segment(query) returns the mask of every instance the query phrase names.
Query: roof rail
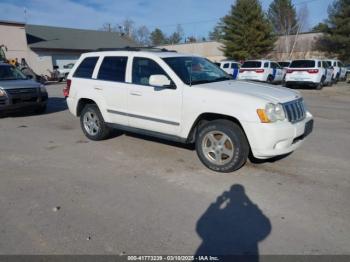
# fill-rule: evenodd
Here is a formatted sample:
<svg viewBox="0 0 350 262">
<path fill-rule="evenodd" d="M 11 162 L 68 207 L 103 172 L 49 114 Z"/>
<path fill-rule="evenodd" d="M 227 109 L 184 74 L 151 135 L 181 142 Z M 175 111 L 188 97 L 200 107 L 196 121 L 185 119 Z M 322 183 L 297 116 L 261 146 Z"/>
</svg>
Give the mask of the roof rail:
<svg viewBox="0 0 350 262">
<path fill-rule="evenodd" d="M 118 48 L 99 48 L 95 50 L 98 51 L 141 51 L 158 52 L 178 52 L 174 50 L 169 50 L 165 48 L 159 48 L 151 46 L 143 47 L 136 47 L 124 46 L 126 47 Z"/>
</svg>

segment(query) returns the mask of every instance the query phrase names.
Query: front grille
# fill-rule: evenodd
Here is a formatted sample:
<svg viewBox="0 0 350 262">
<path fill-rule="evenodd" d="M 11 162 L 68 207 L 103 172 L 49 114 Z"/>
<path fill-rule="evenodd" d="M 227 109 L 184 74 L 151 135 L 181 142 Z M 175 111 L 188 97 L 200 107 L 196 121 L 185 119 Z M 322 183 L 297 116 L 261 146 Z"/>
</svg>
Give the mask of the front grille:
<svg viewBox="0 0 350 262">
<path fill-rule="evenodd" d="M 12 95 L 17 94 L 22 94 L 33 93 L 37 93 L 37 88 L 17 88 L 15 89 L 7 89 L 6 92 Z"/>
<path fill-rule="evenodd" d="M 301 97 L 300 99 L 285 103 L 283 105 L 285 112 L 289 121 L 293 123 L 303 120 L 306 116 L 306 112 L 303 100 Z"/>
</svg>

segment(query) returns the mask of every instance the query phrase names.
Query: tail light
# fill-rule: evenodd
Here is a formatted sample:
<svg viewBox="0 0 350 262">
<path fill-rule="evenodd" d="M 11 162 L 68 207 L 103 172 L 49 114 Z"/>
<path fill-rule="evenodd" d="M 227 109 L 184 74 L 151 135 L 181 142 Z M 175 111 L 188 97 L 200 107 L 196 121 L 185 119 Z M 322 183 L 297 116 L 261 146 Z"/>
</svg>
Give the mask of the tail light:
<svg viewBox="0 0 350 262">
<path fill-rule="evenodd" d="M 258 69 L 254 71 L 257 73 L 264 73 L 264 69 Z"/>
<path fill-rule="evenodd" d="M 69 96 L 70 88 L 72 79 L 71 81 L 71 79 L 67 79 L 66 85 L 67 86 L 63 88 L 63 94 L 65 98 Z"/>
<path fill-rule="evenodd" d="M 243 73 L 245 70 L 244 69 L 240 69 L 239 72 L 239 73 Z"/>
<path fill-rule="evenodd" d="M 319 70 L 317 69 L 310 69 L 306 71 L 311 74 L 315 74 L 319 72 Z"/>
<path fill-rule="evenodd" d="M 293 73 L 293 70 L 291 69 L 287 69 L 286 73 Z"/>
</svg>

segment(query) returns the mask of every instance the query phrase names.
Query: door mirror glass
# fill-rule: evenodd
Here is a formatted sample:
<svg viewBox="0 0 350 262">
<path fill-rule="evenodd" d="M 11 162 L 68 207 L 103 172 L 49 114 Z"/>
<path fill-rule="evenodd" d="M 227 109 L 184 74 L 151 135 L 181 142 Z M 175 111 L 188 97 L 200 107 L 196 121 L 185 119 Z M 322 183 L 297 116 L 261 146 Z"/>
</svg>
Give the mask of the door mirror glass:
<svg viewBox="0 0 350 262">
<path fill-rule="evenodd" d="M 157 87 L 170 87 L 171 85 L 171 81 L 167 76 L 163 75 L 151 75 L 149 79 L 149 85 Z"/>
</svg>

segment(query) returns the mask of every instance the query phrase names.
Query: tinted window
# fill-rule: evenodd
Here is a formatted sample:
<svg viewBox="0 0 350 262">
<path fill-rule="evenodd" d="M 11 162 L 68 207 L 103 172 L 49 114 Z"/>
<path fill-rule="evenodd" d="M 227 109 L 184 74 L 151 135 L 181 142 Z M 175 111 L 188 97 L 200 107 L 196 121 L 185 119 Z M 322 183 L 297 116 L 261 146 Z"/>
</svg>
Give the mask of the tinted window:
<svg viewBox="0 0 350 262">
<path fill-rule="evenodd" d="M 260 68 L 262 63 L 259 61 L 247 61 L 243 63 L 242 68 Z"/>
<path fill-rule="evenodd" d="M 330 67 L 331 65 L 332 67 L 332 62 L 330 61 L 326 61 Z"/>
<path fill-rule="evenodd" d="M 229 63 L 225 63 L 223 66 L 223 68 L 226 68 L 224 69 L 229 68 Z"/>
<path fill-rule="evenodd" d="M 132 76 L 132 82 L 136 84 L 145 85 L 149 85 L 149 79 L 151 75 L 155 75 L 159 74 L 163 75 L 167 75 L 163 69 L 154 61 L 150 59 L 146 58 L 140 58 L 136 57 L 133 59 Z"/>
<path fill-rule="evenodd" d="M 236 69 L 239 68 L 238 64 L 236 63 L 232 63 L 231 65 L 231 69 L 232 68 Z"/>
<path fill-rule="evenodd" d="M 127 57 L 105 57 L 100 67 L 98 75 L 98 79 L 103 80 L 111 81 L 124 82 L 125 80 L 126 65 L 127 63 Z"/>
<path fill-rule="evenodd" d="M 322 67 L 327 68 L 329 67 L 328 63 L 326 61 L 322 61 Z"/>
<path fill-rule="evenodd" d="M 268 68 L 269 67 L 269 63 L 267 62 L 264 63 L 264 68 Z"/>
<path fill-rule="evenodd" d="M 288 67 L 290 64 L 290 62 L 278 62 L 279 65 L 283 67 Z"/>
<path fill-rule="evenodd" d="M 292 61 L 289 67 L 292 68 L 311 68 L 315 67 L 315 61 L 313 60 L 296 60 Z"/>
<path fill-rule="evenodd" d="M 321 67 L 321 63 L 322 62 L 318 61 L 318 67 Z"/>
<path fill-rule="evenodd" d="M 280 66 L 276 63 L 272 62 L 271 64 L 271 68 L 280 68 Z"/>
<path fill-rule="evenodd" d="M 74 74 L 74 77 L 87 78 L 91 78 L 96 64 L 98 59 L 98 57 L 88 57 L 83 60 L 76 70 Z"/>
</svg>

